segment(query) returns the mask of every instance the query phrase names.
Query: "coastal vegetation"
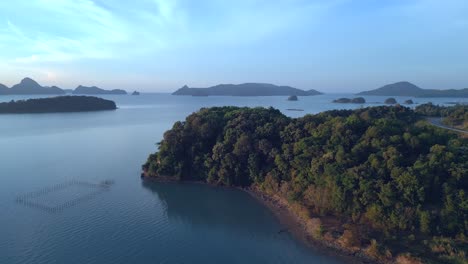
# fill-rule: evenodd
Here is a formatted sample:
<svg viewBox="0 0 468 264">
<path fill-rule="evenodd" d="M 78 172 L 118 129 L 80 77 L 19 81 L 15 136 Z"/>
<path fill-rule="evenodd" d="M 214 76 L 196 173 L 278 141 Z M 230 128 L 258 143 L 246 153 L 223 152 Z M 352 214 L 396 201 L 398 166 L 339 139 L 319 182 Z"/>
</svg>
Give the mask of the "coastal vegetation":
<svg viewBox="0 0 468 264">
<path fill-rule="evenodd" d="M 58 97 L 44 98 L 21 100 L 0 103 L 0 114 L 11 113 L 43 113 L 66 112 L 80 112 L 89 111 L 112 110 L 116 109 L 115 102 L 96 97 L 86 96 L 60 96 Z"/>
<path fill-rule="evenodd" d="M 468 130 L 468 105 L 463 105 L 461 104 L 447 107 L 445 106 L 435 105 L 431 103 L 426 103 L 428 104 L 423 104 L 416 107 L 415 110 L 418 114 L 429 117 L 438 117 L 442 118 L 442 123 L 448 126 Z"/>
<path fill-rule="evenodd" d="M 380 262 L 416 263 L 421 260 L 443 263 L 466 263 L 468 216 L 468 140 L 446 130 L 429 125 L 422 117 L 422 112 L 435 111 L 426 106 L 415 110 L 397 105 L 375 107 L 352 110 L 334 110 L 298 118 L 290 118 L 273 108 L 216 107 L 203 109 L 188 116 L 184 122 L 177 122 L 166 132 L 157 152 L 150 155 L 143 166 L 144 176 L 158 179 L 182 181 L 200 181 L 217 185 L 242 187 L 283 202 L 302 221 L 311 237 L 331 243 L 354 253 L 358 252 Z"/>
</svg>

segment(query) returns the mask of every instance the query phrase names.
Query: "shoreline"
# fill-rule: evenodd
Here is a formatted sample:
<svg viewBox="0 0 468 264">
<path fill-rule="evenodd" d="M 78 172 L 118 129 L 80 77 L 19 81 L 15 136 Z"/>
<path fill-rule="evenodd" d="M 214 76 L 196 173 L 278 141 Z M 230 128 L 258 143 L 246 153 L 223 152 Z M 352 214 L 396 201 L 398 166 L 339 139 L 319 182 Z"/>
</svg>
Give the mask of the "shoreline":
<svg viewBox="0 0 468 264">
<path fill-rule="evenodd" d="M 247 188 L 238 188 L 248 194 L 270 210 L 285 228 L 279 232 L 289 232 L 293 237 L 297 239 L 307 247 L 316 250 L 320 253 L 324 254 L 328 256 L 334 257 L 347 263 L 358 264 L 368 264 L 381 263 L 367 257 L 359 252 L 354 253 L 349 250 L 323 238 L 321 239 L 314 238 L 308 229 L 307 224 L 286 205 L 279 200 L 252 187 Z"/>
<path fill-rule="evenodd" d="M 372 264 L 383 263 L 370 258 L 365 255 L 362 248 L 356 252 L 354 252 L 336 243 L 336 239 L 333 241 L 328 241 L 324 238 L 320 239 L 314 238 L 308 229 L 307 224 L 286 205 L 277 199 L 260 191 L 253 187 L 245 187 L 247 188 L 238 187 L 220 186 L 207 183 L 203 181 L 183 181 L 172 179 L 169 177 L 165 177 L 159 178 L 147 176 L 146 174 L 142 174 L 140 179 L 157 183 L 166 183 L 201 184 L 215 187 L 230 188 L 234 188 L 246 193 L 263 205 L 273 214 L 284 228 L 278 231 L 281 232 L 288 232 L 294 238 L 305 245 L 307 248 L 315 250 L 318 253 L 344 261 L 345 263 L 358 264 Z"/>
</svg>

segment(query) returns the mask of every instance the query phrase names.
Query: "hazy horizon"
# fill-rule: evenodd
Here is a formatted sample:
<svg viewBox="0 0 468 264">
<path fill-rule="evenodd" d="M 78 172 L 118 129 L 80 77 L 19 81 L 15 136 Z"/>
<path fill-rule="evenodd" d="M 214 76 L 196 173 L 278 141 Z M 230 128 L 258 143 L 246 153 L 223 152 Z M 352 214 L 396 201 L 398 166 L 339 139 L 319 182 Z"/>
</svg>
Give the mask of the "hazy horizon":
<svg viewBox="0 0 468 264">
<path fill-rule="evenodd" d="M 183 0 L 174 1 L 146 0 L 136 3 L 120 0 L 20 0 L 0 3 L 0 47 L 0 82 L 10 87 L 25 77 L 30 77 L 45 86 L 55 85 L 65 89 L 70 89 L 80 85 L 101 87 L 107 89 L 139 90 L 143 92 L 170 92 L 185 85 L 192 87 L 205 87 L 223 83 L 259 82 L 290 86 L 306 90 L 314 89 L 327 93 L 351 93 L 378 88 L 386 84 L 407 80 L 425 89 L 459 89 L 468 87 L 468 33 L 468 4 L 461 0 L 438 1 L 434 0 L 359 1 L 341 0 L 282 0 L 273 2 L 264 0 L 227 2 L 214 0 L 193 1 Z"/>
</svg>

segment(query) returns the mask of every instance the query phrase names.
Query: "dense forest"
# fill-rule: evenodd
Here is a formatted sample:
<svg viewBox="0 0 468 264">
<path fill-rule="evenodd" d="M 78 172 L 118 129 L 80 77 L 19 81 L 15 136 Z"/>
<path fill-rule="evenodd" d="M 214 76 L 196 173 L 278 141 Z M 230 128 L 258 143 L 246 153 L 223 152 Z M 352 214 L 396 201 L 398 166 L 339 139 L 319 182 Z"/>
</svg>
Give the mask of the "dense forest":
<svg viewBox="0 0 468 264">
<path fill-rule="evenodd" d="M 90 96 L 58 96 L 60 97 L 43 98 L 22 100 L 0 103 L 0 114 L 11 113 L 42 113 L 65 112 L 79 112 L 88 111 L 111 110 L 116 109 L 116 104 L 112 101 Z"/>
<path fill-rule="evenodd" d="M 446 263 L 465 263 L 468 225 L 468 140 L 442 129 L 429 125 L 416 111 L 398 105 L 366 108 L 355 110 L 335 110 L 293 119 L 272 108 L 254 108 L 218 107 L 203 109 L 188 116 L 184 122 L 176 122 L 171 130 L 166 132 L 157 152 L 150 155 L 143 167 L 145 176 L 171 178 L 177 180 L 196 180 L 218 185 L 258 188 L 265 194 L 281 196 L 301 214 L 306 217 L 326 216 L 338 219 L 346 229 L 342 235 L 348 237 L 349 246 L 367 247 L 372 249 L 367 254 L 378 259 L 390 259 L 398 254 L 408 252 L 423 259 L 437 260 Z M 319 235 L 325 234 L 326 230 L 321 230 Z"/>
</svg>

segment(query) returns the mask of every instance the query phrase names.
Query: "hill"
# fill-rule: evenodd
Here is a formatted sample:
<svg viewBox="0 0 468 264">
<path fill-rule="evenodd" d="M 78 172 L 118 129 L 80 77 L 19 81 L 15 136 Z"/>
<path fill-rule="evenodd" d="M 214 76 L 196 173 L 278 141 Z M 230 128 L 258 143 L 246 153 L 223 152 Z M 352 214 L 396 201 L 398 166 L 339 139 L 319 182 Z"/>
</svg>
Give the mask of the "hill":
<svg viewBox="0 0 468 264">
<path fill-rule="evenodd" d="M 356 255 L 364 254 L 380 263 L 421 263 L 417 261 L 403 261 L 406 255 L 421 258 L 423 263 L 466 263 L 466 241 L 468 209 L 468 187 L 465 175 L 468 175 L 468 141 L 450 132 L 430 125 L 418 114 L 409 108 L 398 106 L 383 106 L 349 110 L 335 110 L 297 118 L 290 118 L 273 108 L 253 108 L 221 107 L 205 108 L 188 116 L 184 122 L 177 122 L 165 133 L 156 153 L 151 154 L 143 167 L 143 178 L 180 181 L 201 181 L 215 185 L 244 187 L 270 199 L 297 216 L 301 223 L 301 231 L 308 233 L 308 238 L 334 243 Z"/>
<path fill-rule="evenodd" d="M 81 112 L 90 111 L 111 110 L 115 110 L 116 106 L 115 102 L 96 97 L 84 96 L 61 96 L 57 97 L 22 100 L 0 103 L 0 114 L 13 113 L 43 113 L 66 112 Z"/>
<path fill-rule="evenodd" d="M 119 95 L 126 94 L 128 93 L 124 90 L 119 89 L 107 90 L 99 88 L 95 86 L 90 87 L 79 85 L 73 92 L 73 94 L 84 94 L 88 95 L 107 94 L 117 94 Z"/>
<path fill-rule="evenodd" d="M 24 95 L 47 94 L 55 94 L 59 95 L 61 94 L 65 94 L 65 91 L 55 86 L 49 87 L 44 87 L 38 84 L 37 82 L 30 78 L 24 78 L 21 82 L 9 88 L 3 85 L 0 85 L 0 95 Z"/>
<path fill-rule="evenodd" d="M 245 83 L 236 85 L 234 84 L 222 84 L 206 88 L 190 88 L 186 85 L 173 93 L 173 95 L 181 95 L 204 96 L 289 96 L 293 95 L 300 96 L 306 96 L 317 95 L 322 94 L 315 90 L 310 90 L 306 91 L 288 86 L 279 86 L 271 84 L 259 83 Z"/>
<path fill-rule="evenodd" d="M 357 94 L 360 95 L 389 96 L 401 96 L 424 97 L 468 97 L 468 88 L 457 90 L 453 89 L 447 90 L 427 89 L 423 89 L 409 82 L 404 81 L 386 85 L 377 89 L 361 92 Z"/>
<path fill-rule="evenodd" d="M 389 84 L 374 90 L 361 92 L 362 93 L 358 93 L 358 95 L 369 95 L 390 96 L 416 96 L 420 95 L 424 93 L 424 89 L 421 88 L 409 82 L 396 82 L 398 83 Z"/>
</svg>

